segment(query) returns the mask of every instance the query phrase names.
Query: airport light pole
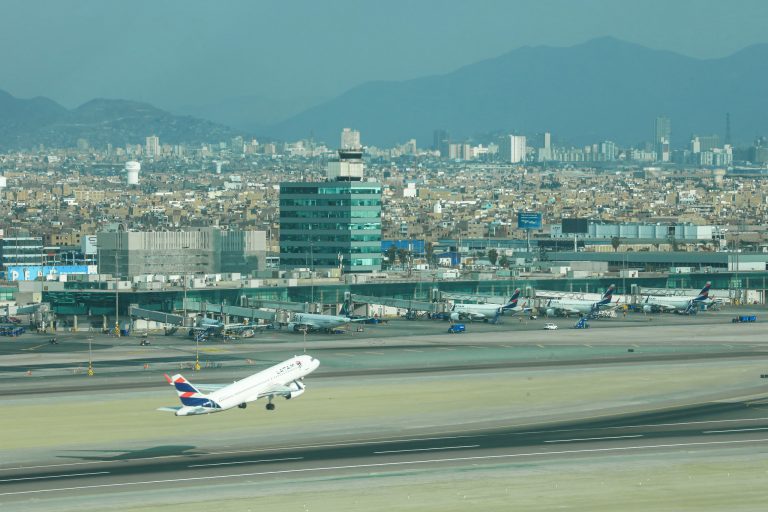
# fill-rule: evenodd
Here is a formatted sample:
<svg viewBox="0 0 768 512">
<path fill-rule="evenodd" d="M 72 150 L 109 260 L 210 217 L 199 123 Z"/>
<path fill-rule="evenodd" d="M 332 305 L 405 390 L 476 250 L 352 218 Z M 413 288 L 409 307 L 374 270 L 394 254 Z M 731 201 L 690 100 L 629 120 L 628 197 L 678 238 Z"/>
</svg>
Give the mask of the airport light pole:
<svg viewBox="0 0 768 512">
<path fill-rule="evenodd" d="M 115 329 L 114 327 L 116 337 L 120 337 L 119 320 L 119 284 L 118 261 L 117 240 L 116 238 L 115 249 Z"/>
<path fill-rule="evenodd" d="M 89 347 L 89 360 L 87 374 L 89 376 L 93 376 L 95 372 L 94 373 L 92 362 L 92 346 L 91 348 L 92 341 L 92 337 L 88 337 Z"/>
</svg>

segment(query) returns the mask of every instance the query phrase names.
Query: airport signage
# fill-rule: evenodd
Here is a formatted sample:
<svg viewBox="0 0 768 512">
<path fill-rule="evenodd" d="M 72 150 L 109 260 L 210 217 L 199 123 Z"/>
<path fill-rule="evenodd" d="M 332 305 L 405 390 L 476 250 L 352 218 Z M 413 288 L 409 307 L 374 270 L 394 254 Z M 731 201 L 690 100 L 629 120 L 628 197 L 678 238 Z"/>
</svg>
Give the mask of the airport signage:
<svg viewBox="0 0 768 512">
<path fill-rule="evenodd" d="M 59 275 L 80 274 L 89 274 L 89 266 L 85 265 L 71 265 L 67 266 L 12 266 L 7 269 L 7 281 L 31 281 L 40 279 L 49 281 L 58 280 Z"/>
<path fill-rule="evenodd" d="M 541 229 L 542 225 L 542 214 L 539 212 L 518 212 L 518 229 Z"/>
</svg>

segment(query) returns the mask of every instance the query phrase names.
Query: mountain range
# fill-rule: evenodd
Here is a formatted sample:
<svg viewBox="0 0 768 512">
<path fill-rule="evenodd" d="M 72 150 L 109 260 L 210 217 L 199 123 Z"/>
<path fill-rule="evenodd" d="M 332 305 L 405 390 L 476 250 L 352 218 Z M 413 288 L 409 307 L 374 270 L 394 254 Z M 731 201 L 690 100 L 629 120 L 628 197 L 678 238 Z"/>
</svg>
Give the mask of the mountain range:
<svg viewBox="0 0 768 512">
<path fill-rule="evenodd" d="M 749 144 L 755 136 L 768 134 L 768 96 L 763 89 L 768 81 L 768 44 L 753 45 L 722 59 L 698 59 L 605 37 L 570 47 L 524 47 L 447 73 L 402 81 L 366 82 L 334 98 L 302 110 L 312 99 L 274 101 L 256 96 L 224 98 L 206 105 L 173 109 L 191 115 L 176 115 L 145 103 L 123 100 L 96 99 L 70 110 L 47 98 L 18 99 L 0 90 L 0 150 L 37 146 L 72 146 L 82 137 L 95 146 L 142 143 L 148 135 L 157 134 L 164 143 L 220 141 L 239 133 L 272 139 L 293 140 L 311 137 L 336 147 L 342 127 L 360 129 L 364 145 L 389 146 L 415 138 L 420 147 L 430 147 L 435 129 L 446 130 L 453 141 L 489 141 L 493 133 L 520 133 L 529 135 L 549 131 L 557 143 L 580 145 L 609 140 L 625 145 L 653 140 L 655 117 L 662 115 L 672 118 L 672 147 L 685 147 L 691 135 L 725 134 L 725 116 L 730 113 L 732 140 L 738 144 Z"/>
<path fill-rule="evenodd" d="M 192 117 L 175 115 L 148 104 L 126 100 L 94 99 L 70 111 L 49 98 L 20 99 L 0 90 L 0 150 L 36 147 L 40 144 L 51 147 L 71 147 L 76 145 L 78 139 L 86 139 L 92 147 L 102 147 L 109 143 L 119 147 L 127 143 L 143 144 L 146 136 L 158 135 L 162 143 L 182 143 L 217 142 L 236 135 L 231 128 L 205 120 Z"/>
<path fill-rule="evenodd" d="M 672 119 L 672 147 L 686 146 L 691 134 L 725 134 L 725 113 L 730 113 L 734 141 L 744 143 L 768 132 L 768 96 L 764 88 L 768 80 L 768 44 L 750 46 L 725 58 L 701 60 L 662 50 L 656 50 L 606 37 L 570 47 L 522 47 L 500 56 L 463 67 L 451 73 L 396 82 L 388 81 L 368 82 L 268 128 L 270 136 L 288 140 L 307 137 L 310 133 L 332 145 L 337 144 L 342 127 L 359 128 L 364 145 L 389 146 L 415 137 L 420 147 L 430 147 L 435 128 L 447 130 L 453 141 L 461 141 L 480 134 L 492 132 L 533 134 L 549 130 L 557 140 L 580 145 L 610 139 L 621 144 L 635 144 L 653 139 L 655 117 L 665 115 Z"/>
</svg>

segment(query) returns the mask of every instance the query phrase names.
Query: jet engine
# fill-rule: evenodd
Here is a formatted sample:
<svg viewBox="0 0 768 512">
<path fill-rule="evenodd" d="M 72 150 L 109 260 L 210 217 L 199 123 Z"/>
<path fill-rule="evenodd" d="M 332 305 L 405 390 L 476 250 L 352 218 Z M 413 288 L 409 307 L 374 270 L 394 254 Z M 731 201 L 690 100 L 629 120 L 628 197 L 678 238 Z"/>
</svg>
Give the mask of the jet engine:
<svg viewBox="0 0 768 512">
<path fill-rule="evenodd" d="M 652 306 L 646 304 L 646 305 L 643 306 L 643 312 L 645 313 L 649 313 L 653 312 L 653 310 Z"/>
<path fill-rule="evenodd" d="M 295 381 L 288 385 L 290 392 L 286 395 L 286 399 L 296 398 L 301 395 L 305 392 L 305 387 L 301 382 Z"/>
<path fill-rule="evenodd" d="M 555 316 L 556 312 L 555 309 L 551 308 L 550 308 L 546 310 L 546 316 L 551 317 L 551 316 Z"/>
<path fill-rule="evenodd" d="M 302 325 L 297 323 L 291 322 L 287 324 L 288 329 L 295 332 L 301 332 L 302 330 Z"/>
</svg>

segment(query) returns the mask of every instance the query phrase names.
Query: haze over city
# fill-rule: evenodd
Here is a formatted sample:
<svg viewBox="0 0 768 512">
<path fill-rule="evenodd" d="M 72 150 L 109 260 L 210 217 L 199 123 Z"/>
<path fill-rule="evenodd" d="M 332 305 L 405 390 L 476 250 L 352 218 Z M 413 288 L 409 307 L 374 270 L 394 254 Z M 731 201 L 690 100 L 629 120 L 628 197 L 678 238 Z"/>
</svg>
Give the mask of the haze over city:
<svg viewBox="0 0 768 512">
<path fill-rule="evenodd" d="M 728 512 L 765 510 L 768 445 L 768 32 L 765 0 L 389 0 L 151 0 L 0 0 L 0 410 L 0 508 L 3 512 L 292 511 L 314 512 L 665 511 Z"/>
</svg>

